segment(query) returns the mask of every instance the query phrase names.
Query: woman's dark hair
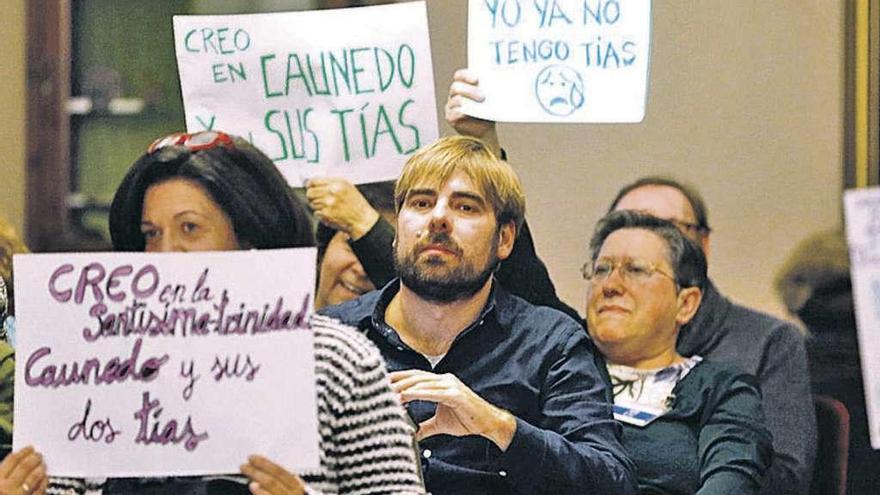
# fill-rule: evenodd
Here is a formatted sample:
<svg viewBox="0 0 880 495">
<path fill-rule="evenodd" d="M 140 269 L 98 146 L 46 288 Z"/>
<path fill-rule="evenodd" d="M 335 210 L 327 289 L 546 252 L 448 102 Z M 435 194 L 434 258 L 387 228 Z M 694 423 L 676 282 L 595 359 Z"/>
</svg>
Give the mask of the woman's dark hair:
<svg viewBox="0 0 880 495">
<path fill-rule="evenodd" d="M 116 192 L 110 210 L 109 225 L 113 248 L 118 251 L 144 251 L 145 241 L 140 228 L 144 197 L 149 186 L 171 179 L 178 178 L 191 180 L 199 184 L 230 219 L 238 242 L 244 248 L 266 249 L 313 246 L 314 242 L 307 210 L 295 196 L 271 159 L 242 138 L 231 136 L 231 143 L 222 142 L 208 148 L 192 151 L 184 145 L 170 145 L 142 155 L 130 168 Z"/>
</svg>

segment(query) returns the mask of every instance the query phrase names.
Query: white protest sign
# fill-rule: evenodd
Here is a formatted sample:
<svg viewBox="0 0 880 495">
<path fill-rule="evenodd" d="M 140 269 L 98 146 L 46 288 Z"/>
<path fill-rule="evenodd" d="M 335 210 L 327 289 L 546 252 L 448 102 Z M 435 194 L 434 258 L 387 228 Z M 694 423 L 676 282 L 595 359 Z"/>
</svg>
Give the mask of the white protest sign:
<svg viewBox="0 0 880 495">
<path fill-rule="evenodd" d="M 880 188 L 872 188 L 846 191 L 844 196 L 847 238 L 850 256 L 852 285 L 857 319 L 858 337 L 871 445 L 875 449 L 880 449 Z"/>
<path fill-rule="evenodd" d="M 595 122 L 619 123 L 643 121 L 645 113 L 649 61 L 651 0 L 469 0 L 468 23 L 468 66 L 478 76 L 480 89 L 487 95 L 483 103 L 468 101 L 461 108 L 466 114 L 489 120 L 515 122 Z"/>
<path fill-rule="evenodd" d="M 438 137 L 432 65 L 425 3 L 417 2 L 405 4 L 318 11 L 219 16 L 175 16 L 173 21 L 176 50 L 187 128 L 190 133 L 213 128 L 242 136 L 271 157 L 292 186 L 301 186 L 304 180 L 317 175 L 342 176 L 356 183 L 396 179 L 409 154 Z"/>
<path fill-rule="evenodd" d="M 196 253 L 102 253 L 15 255 L 17 306 L 18 344 L 16 349 L 14 448 L 32 444 L 43 453 L 50 473 L 57 476 L 102 477 L 189 475 L 237 472 L 247 456 L 259 452 L 291 470 L 313 469 L 319 465 L 319 454 L 313 335 L 308 328 L 315 269 L 315 249 L 300 249 Z"/>
</svg>

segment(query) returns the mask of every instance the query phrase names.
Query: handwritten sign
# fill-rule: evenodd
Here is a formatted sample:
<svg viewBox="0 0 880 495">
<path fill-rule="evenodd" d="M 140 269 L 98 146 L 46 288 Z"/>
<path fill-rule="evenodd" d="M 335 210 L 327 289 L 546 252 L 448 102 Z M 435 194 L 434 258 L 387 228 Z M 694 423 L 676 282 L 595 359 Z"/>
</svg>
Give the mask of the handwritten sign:
<svg viewBox="0 0 880 495">
<path fill-rule="evenodd" d="M 468 101 L 461 109 L 470 116 L 497 121 L 528 122 L 639 122 L 644 119 L 650 43 L 650 0 L 469 0 L 468 55 L 469 68 L 478 75 L 480 87 L 487 96 L 483 103 Z"/>
<path fill-rule="evenodd" d="M 175 16 L 173 20 L 177 56 L 187 127 L 192 132 L 209 129 L 224 130 L 246 138 L 272 158 L 291 185 L 300 187 L 305 179 L 318 175 L 343 176 L 356 183 L 396 179 L 408 156 L 424 144 L 438 138 L 433 77 L 425 2 L 405 4 L 318 11 L 220 16 Z"/>
<path fill-rule="evenodd" d="M 308 329 L 316 253 L 311 249 L 170 254 L 106 253 L 15 255 L 15 291 L 26 296 L 17 301 L 19 340 L 16 354 L 14 446 L 35 445 L 44 455 L 51 474 L 63 476 L 162 476 L 236 472 L 249 454 L 260 453 L 293 470 L 316 468 L 319 460 L 313 336 Z"/>
<path fill-rule="evenodd" d="M 851 274 L 857 320 L 858 336 L 871 444 L 874 449 L 880 449 L 880 358 L 880 287 L 880 188 L 872 188 L 846 191 L 844 197 L 847 237 L 849 248 L 851 267 Z"/>
</svg>

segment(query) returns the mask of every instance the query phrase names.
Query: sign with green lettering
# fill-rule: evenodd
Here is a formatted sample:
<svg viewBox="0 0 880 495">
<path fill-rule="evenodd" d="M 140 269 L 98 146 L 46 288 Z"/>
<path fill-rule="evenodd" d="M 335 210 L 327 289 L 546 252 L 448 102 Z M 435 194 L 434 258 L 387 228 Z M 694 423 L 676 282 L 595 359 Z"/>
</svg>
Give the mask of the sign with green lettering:
<svg viewBox="0 0 880 495">
<path fill-rule="evenodd" d="M 246 138 L 272 158 L 292 186 L 300 186 L 308 178 L 319 175 L 342 176 L 356 183 L 395 179 L 407 157 L 424 144 L 438 138 L 433 77 L 425 2 L 411 2 L 406 4 L 317 11 L 217 16 L 177 16 L 173 19 L 176 51 L 188 131 L 221 130 Z"/>
</svg>

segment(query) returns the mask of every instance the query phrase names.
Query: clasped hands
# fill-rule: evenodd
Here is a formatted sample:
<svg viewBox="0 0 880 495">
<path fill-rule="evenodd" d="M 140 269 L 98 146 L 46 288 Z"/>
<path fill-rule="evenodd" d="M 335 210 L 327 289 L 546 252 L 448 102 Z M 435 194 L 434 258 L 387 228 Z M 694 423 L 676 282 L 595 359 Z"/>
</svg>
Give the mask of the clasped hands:
<svg viewBox="0 0 880 495">
<path fill-rule="evenodd" d="M 404 370 L 390 373 L 392 388 L 398 395 L 402 403 L 420 400 L 436 403 L 437 407 L 435 416 L 422 422 L 417 433 L 417 440 L 440 434 L 458 436 L 477 435 L 485 437 L 494 443 L 503 451 L 508 448 L 516 430 L 516 419 L 512 414 L 491 404 L 475 393 L 452 374 L 437 374 L 420 370 Z"/>
<path fill-rule="evenodd" d="M 455 436 L 480 435 L 492 441 L 503 451 L 509 446 L 516 429 L 516 420 L 512 414 L 491 404 L 480 397 L 452 374 L 436 374 L 419 370 L 408 370 L 390 373 L 392 387 L 404 404 L 418 399 L 438 404 L 435 416 L 421 423 L 417 435 L 418 440 L 440 434 L 447 434 Z M 262 456 L 251 456 L 248 463 L 241 467 L 241 472 L 252 480 L 249 489 L 253 495 L 298 495 L 304 493 L 305 487 L 302 479 Z"/>
</svg>

